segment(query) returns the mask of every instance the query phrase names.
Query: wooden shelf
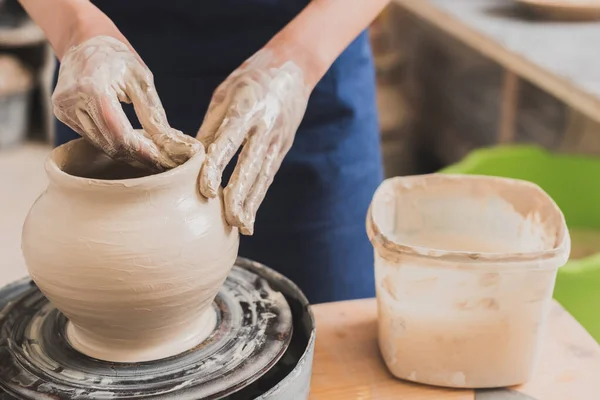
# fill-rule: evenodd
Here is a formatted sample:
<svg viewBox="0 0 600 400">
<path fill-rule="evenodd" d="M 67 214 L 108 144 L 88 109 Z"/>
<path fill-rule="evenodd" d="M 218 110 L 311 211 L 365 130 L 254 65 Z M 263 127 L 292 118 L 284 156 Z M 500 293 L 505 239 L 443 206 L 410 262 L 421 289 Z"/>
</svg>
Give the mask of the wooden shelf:
<svg viewBox="0 0 600 400">
<path fill-rule="evenodd" d="M 597 48 L 600 37 L 600 23 L 595 22 L 549 21 L 534 17 L 514 1 L 508 0 L 394 0 L 395 3 L 483 54 L 519 76 L 528 80 L 594 120 L 600 121 L 600 52 L 592 50 Z"/>
<path fill-rule="evenodd" d="M 17 27 L 12 29 L 4 28 L 0 28 L 0 46 L 5 47 L 26 47 L 41 44 L 46 41 L 43 31 L 31 21 L 29 20 Z"/>
</svg>

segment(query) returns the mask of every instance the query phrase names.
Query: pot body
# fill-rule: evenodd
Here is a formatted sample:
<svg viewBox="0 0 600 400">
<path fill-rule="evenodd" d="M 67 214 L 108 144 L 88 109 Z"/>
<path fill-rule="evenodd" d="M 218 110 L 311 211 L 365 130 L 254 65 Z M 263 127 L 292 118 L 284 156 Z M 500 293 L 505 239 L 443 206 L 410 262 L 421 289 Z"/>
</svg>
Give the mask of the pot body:
<svg viewBox="0 0 600 400">
<path fill-rule="evenodd" d="M 31 276 L 43 293 L 70 321 L 68 336 L 75 348 L 92 357 L 117 362 L 138 362 L 169 357 L 194 347 L 214 329 L 214 317 L 206 312 L 235 261 L 239 242 L 237 230 L 228 226 L 223 217 L 221 198 L 205 199 L 198 193 L 196 180 L 205 155 L 199 154 L 181 166 L 161 174 L 125 179 L 101 179 L 84 177 L 100 175 L 119 177 L 119 170 L 129 168 L 108 159 L 83 140 L 77 140 L 55 149 L 46 164 L 50 185 L 31 208 L 23 229 L 22 249 Z M 98 166 L 97 170 L 85 171 L 82 165 Z"/>
</svg>

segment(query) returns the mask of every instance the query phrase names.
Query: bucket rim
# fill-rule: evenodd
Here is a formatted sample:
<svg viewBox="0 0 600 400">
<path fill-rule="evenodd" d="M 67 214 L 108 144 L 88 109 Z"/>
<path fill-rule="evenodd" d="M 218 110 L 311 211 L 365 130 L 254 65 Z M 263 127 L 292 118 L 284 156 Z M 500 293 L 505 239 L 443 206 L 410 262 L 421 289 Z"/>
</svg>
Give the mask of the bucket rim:
<svg viewBox="0 0 600 400">
<path fill-rule="evenodd" d="M 435 173 L 429 174 L 394 177 L 384 180 L 377 189 L 368 210 L 366 224 L 367 234 L 376 252 L 383 258 L 393 262 L 399 262 L 401 257 L 411 256 L 423 258 L 440 262 L 461 263 L 453 268 L 460 269 L 481 268 L 486 265 L 508 264 L 520 269 L 556 269 L 562 266 L 567 262 L 570 251 L 570 238 L 564 215 L 558 206 L 550 196 L 537 185 L 528 181 L 516 179 L 483 175 Z M 373 208 L 377 199 L 389 186 L 400 182 L 438 180 L 452 181 L 465 180 L 473 181 L 482 180 L 508 185 L 519 185 L 535 191 L 542 195 L 555 214 L 561 220 L 555 244 L 552 248 L 538 251 L 502 253 L 445 250 L 397 243 L 386 235 L 374 221 Z"/>
</svg>

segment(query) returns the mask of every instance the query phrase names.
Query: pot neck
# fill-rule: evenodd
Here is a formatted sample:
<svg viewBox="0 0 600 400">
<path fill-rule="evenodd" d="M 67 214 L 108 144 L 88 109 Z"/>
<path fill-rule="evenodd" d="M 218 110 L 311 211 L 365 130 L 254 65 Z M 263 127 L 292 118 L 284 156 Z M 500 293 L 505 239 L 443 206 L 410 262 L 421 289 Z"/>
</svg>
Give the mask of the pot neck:
<svg viewBox="0 0 600 400">
<path fill-rule="evenodd" d="M 73 195 L 81 194 L 86 196 L 93 194 L 108 196 L 147 196 L 151 193 L 156 193 L 178 191 L 197 191 L 197 178 L 205 157 L 204 152 L 199 153 L 183 164 L 170 170 L 155 174 L 148 170 L 134 168 L 110 158 L 83 139 L 78 139 L 54 149 L 44 165 L 49 179 L 50 187 L 69 192 Z M 101 179 L 103 174 L 111 177 L 134 176 L 126 179 Z"/>
</svg>

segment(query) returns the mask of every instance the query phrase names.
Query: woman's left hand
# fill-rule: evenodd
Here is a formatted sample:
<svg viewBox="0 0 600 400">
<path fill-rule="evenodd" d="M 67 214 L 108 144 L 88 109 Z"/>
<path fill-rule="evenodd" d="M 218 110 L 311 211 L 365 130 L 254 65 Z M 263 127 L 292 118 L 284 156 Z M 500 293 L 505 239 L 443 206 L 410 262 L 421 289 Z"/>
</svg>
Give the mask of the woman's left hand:
<svg viewBox="0 0 600 400">
<path fill-rule="evenodd" d="M 216 197 L 221 183 L 223 170 L 243 144 L 237 164 L 224 193 L 225 216 L 228 223 L 239 228 L 242 234 L 249 235 L 253 233 L 256 213 L 284 158 L 292 145 L 296 131 L 304 115 L 310 92 L 310 85 L 306 84 L 304 71 L 292 61 L 279 62 L 270 49 L 263 49 L 249 59 L 235 71 L 216 89 L 197 137 L 204 145 L 207 151 L 207 157 L 199 177 L 200 192 L 207 197 Z"/>
</svg>

